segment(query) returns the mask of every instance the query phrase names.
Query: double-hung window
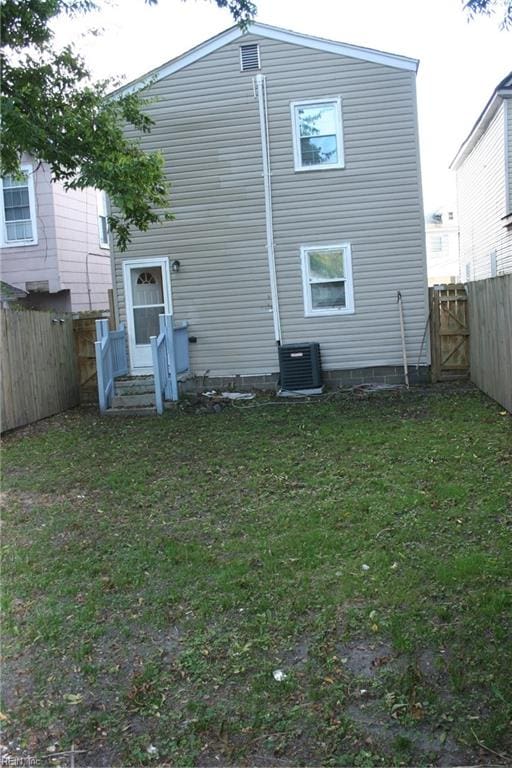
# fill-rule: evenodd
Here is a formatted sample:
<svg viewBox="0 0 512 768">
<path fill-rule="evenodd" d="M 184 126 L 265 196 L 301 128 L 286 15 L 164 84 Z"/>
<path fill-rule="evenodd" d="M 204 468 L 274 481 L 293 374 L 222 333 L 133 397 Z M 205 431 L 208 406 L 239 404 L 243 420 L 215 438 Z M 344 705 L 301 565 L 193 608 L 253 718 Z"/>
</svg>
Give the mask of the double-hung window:
<svg viewBox="0 0 512 768">
<path fill-rule="evenodd" d="M 291 107 L 294 153 L 294 165 L 296 171 L 344 168 L 341 103 L 340 98 L 298 102 L 292 102 Z"/>
<path fill-rule="evenodd" d="M 354 313 L 354 305 L 351 260 L 351 250 L 349 242 L 335 245 L 302 246 L 301 250 L 305 316 L 345 314 Z"/>
<path fill-rule="evenodd" d="M 7 175 L 2 178 L 0 188 L 1 194 L 2 246 L 33 245 L 37 243 L 37 234 L 33 174 L 33 168 L 28 165 L 22 165 L 20 176 Z"/>
</svg>

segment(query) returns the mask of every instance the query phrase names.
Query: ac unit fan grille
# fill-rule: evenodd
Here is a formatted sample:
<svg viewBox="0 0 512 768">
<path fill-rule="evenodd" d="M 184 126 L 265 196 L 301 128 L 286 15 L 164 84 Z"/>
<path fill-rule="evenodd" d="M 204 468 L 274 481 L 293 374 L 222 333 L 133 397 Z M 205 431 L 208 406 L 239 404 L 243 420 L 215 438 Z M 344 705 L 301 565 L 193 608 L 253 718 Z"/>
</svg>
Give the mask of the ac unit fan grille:
<svg viewBox="0 0 512 768">
<path fill-rule="evenodd" d="M 279 350 L 281 385 L 282 390 L 291 390 L 314 389 L 322 386 L 322 379 L 319 343 L 310 343 L 308 344 L 298 344 L 282 345 Z"/>
</svg>

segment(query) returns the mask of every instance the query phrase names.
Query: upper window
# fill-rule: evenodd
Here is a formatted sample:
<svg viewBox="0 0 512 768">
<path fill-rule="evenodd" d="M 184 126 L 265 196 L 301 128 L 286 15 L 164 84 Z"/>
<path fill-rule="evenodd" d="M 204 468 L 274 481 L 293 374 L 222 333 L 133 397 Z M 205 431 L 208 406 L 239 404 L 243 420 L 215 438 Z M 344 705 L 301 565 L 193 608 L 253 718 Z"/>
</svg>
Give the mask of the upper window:
<svg viewBox="0 0 512 768">
<path fill-rule="evenodd" d="M 21 175 L 18 177 L 11 175 L 4 176 L 0 185 L 1 195 L 2 244 L 7 246 L 26 245 L 33 245 L 37 243 L 37 230 L 36 226 L 34 188 L 32 167 L 24 164 L 21 168 Z"/>
<path fill-rule="evenodd" d="M 294 150 L 295 171 L 340 168 L 344 168 L 341 104 L 340 98 L 323 100 L 299 102 L 293 102 L 291 106 Z"/>
<path fill-rule="evenodd" d="M 305 316 L 354 313 L 354 305 L 351 262 L 351 251 L 349 242 L 337 245 L 305 246 L 301 248 L 303 279 Z"/>
<path fill-rule="evenodd" d="M 98 226 L 99 232 L 99 243 L 102 248 L 109 248 L 109 237 L 107 201 L 105 192 L 97 189 Z"/>
</svg>

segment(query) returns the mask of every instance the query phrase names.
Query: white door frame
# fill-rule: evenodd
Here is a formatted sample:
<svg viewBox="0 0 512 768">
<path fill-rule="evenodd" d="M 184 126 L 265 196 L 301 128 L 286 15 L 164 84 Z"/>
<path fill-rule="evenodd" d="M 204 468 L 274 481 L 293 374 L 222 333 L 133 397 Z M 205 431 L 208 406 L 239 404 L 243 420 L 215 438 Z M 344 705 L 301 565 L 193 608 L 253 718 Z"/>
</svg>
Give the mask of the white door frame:
<svg viewBox="0 0 512 768">
<path fill-rule="evenodd" d="M 164 304 L 166 314 L 172 314 L 172 299 L 169 262 L 169 257 L 150 257 L 142 259 L 127 259 L 122 262 L 123 268 L 123 274 L 126 309 L 127 331 L 128 335 L 130 366 L 130 373 L 133 375 L 146 375 L 152 373 L 152 368 L 134 366 L 135 334 L 133 310 L 133 301 L 130 270 L 134 268 L 155 267 L 161 267 Z"/>
</svg>

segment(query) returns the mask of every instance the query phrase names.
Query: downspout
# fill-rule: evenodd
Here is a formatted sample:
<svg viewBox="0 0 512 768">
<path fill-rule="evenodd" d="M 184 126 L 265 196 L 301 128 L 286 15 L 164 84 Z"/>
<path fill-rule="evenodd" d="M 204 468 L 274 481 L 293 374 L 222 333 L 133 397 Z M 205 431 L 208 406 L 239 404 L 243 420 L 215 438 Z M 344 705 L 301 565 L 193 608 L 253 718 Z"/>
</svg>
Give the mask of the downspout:
<svg viewBox="0 0 512 768">
<path fill-rule="evenodd" d="M 265 76 L 258 74 L 255 79 L 259 110 L 264 187 L 267 252 L 271 292 L 272 309 L 275 339 L 277 344 L 281 344 L 281 329 L 274 248 L 271 177 L 270 161 L 267 104 L 266 83 Z"/>
</svg>

